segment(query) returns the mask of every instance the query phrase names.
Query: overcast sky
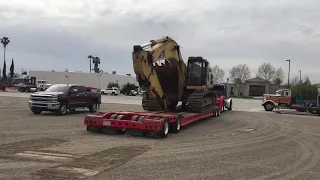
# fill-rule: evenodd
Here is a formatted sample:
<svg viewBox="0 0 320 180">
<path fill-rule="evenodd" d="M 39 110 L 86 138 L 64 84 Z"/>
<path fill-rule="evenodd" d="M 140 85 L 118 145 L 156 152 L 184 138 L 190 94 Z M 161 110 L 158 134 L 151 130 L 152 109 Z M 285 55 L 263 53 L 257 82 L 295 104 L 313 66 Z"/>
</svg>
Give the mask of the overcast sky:
<svg viewBox="0 0 320 180">
<path fill-rule="evenodd" d="M 185 62 L 189 56 L 202 56 L 208 59 L 212 65 L 218 65 L 226 71 L 226 76 L 233 65 L 243 63 L 248 64 L 254 76 L 259 65 L 264 62 L 270 62 L 276 67 L 282 67 L 287 75 L 288 69 L 288 63 L 284 60 L 291 59 L 291 77 L 298 75 L 298 70 L 302 70 L 302 76 L 308 75 L 315 82 L 320 82 L 319 70 L 320 64 L 320 32 L 320 0 L 270 0 L 266 1 L 256 0 L 154 0 L 27 0 L 0 0 L 0 36 L 8 36 L 12 42 L 7 46 L 7 61 L 13 58 L 19 71 L 23 68 L 29 70 L 51 70 L 62 71 L 66 68 L 73 71 L 89 71 L 88 54 L 99 56 L 102 61 L 101 67 L 106 73 L 116 69 L 118 74 L 133 73 L 131 55 L 133 45 L 145 43 L 152 39 L 167 35 L 173 37 L 182 47 L 182 52 Z"/>
</svg>

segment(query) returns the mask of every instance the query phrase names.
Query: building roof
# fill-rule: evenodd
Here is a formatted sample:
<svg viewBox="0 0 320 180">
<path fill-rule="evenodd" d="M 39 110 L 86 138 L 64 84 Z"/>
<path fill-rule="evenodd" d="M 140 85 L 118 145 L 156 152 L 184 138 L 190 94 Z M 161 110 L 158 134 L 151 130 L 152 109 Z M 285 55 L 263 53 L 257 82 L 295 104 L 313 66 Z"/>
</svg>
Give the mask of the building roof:
<svg viewBox="0 0 320 180">
<path fill-rule="evenodd" d="M 254 77 L 256 78 L 252 78 L 245 81 L 248 82 L 263 82 L 270 83 L 270 81 L 264 79 L 259 77 Z"/>
</svg>

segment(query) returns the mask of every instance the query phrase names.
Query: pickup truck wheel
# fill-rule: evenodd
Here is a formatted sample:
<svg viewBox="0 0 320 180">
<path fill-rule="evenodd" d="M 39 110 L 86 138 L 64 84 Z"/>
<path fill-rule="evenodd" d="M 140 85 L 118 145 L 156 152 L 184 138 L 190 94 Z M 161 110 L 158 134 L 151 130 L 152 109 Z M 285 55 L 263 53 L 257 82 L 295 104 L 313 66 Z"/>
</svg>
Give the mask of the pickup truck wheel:
<svg viewBox="0 0 320 180">
<path fill-rule="evenodd" d="M 31 108 L 31 111 L 35 114 L 41 114 L 42 110 L 41 110 L 37 108 Z"/>
<path fill-rule="evenodd" d="M 102 95 L 106 95 L 106 93 L 105 92 L 101 92 Z"/>
<path fill-rule="evenodd" d="M 114 91 L 113 93 L 112 91 L 111 95 L 115 95 Z"/>
<path fill-rule="evenodd" d="M 61 105 L 60 106 L 58 112 L 59 115 L 65 115 L 67 112 L 67 106 L 63 104 Z"/>
<path fill-rule="evenodd" d="M 93 104 L 93 105 L 89 107 L 89 111 L 93 113 L 95 113 L 97 110 L 97 104 Z"/>
</svg>

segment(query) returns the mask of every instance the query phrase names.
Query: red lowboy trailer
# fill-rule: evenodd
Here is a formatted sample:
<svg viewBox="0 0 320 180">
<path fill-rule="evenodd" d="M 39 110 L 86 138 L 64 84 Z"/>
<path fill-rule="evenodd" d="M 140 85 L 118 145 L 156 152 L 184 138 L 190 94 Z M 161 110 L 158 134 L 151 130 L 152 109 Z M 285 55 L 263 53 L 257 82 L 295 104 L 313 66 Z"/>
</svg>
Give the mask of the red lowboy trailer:
<svg viewBox="0 0 320 180">
<path fill-rule="evenodd" d="M 166 138 L 169 132 L 175 133 L 179 132 L 181 127 L 185 126 L 193 122 L 209 117 L 216 117 L 220 115 L 219 107 L 216 106 L 207 111 L 200 113 L 196 113 L 182 112 L 178 113 L 170 112 L 121 112 L 123 111 L 115 112 L 111 112 L 95 114 L 90 114 L 85 117 L 84 123 L 87 127 L 87 131 L 104 132 L 113 132 L 117 134 L 123 134 L 128 131 L 130 134 L 134 135 L 138 133 L 144 136 L 148 134 L 156 135 L 162 138 Z"/>
</svg>

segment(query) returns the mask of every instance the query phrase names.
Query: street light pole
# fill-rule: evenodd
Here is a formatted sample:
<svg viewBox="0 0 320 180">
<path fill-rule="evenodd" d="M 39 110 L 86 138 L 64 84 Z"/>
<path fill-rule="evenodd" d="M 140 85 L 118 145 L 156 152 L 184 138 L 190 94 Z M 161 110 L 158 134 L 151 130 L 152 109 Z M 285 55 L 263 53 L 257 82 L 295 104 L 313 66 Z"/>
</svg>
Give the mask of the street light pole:
<svg viewBox="0 0 320 180">
<path fill-rule="evenodd" d="M 299 71 L 299 76 L 300 78 L 299 83 L 301 83 L 301 70 L 297 70 Z"/>
<path fill-rule="evenodd" d="M 285 60 L 289 62 L 289 66 L 288 75 L 288 85 L 290 89 L 290 64 L 291 60 Z"/>
<path fill-rule="evenodd" d="M 102 69 L 98 74 L 97 72 L 98 79 L 99 83 L 98 81 L 99 89 L 100 91 L 101 89 L 101 77 L 103 73 Z"/>
</svg>

